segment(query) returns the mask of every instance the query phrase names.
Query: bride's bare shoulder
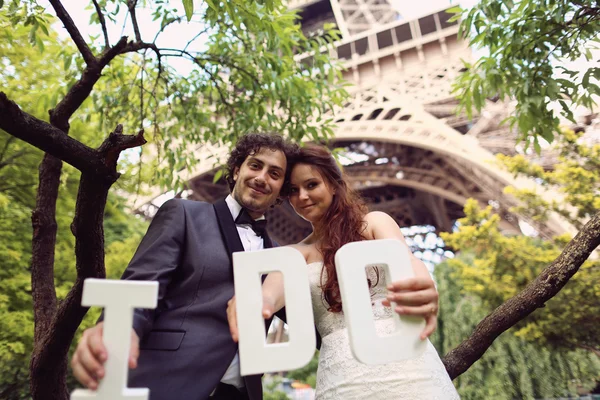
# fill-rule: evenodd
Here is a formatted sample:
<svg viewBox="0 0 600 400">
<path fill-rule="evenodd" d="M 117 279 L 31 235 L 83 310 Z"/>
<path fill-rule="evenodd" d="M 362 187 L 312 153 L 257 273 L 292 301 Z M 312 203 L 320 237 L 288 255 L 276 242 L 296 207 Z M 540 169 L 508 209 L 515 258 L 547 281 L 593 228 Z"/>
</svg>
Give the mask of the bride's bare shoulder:
<svg viewBox="0 0 600 400">
<path fill-rule="evenodd" d="M 308 253 L 308 245 L 304 244 L 301 242 L 299 242 L 299 243 L 287 245 L 286 247 L 290 247 L 300 251 L 305 258 L 305 260 Z"/>
<path fill-rule="evenodd" d="M 319 254 L 314 244 L 309 241 L 307 243 L 306 238 L 304 241 L 294 244 L 288 246 L 301 252 L 303 256 L 307 263 L 308 263 L 316 259 L 314 258 L 319 258 Z"/>
</svg>

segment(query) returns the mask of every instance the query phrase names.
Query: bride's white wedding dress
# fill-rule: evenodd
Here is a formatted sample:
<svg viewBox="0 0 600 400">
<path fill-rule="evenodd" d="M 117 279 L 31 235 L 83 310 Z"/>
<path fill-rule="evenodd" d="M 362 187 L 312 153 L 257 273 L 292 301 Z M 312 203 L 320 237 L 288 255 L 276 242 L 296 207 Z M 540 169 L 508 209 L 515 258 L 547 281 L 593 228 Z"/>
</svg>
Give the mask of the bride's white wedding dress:
<svg viewBox="0 0 600 400">
<path fill-rule="evenodd" d="M 338 399 L 342 400 L 361 399 L 373 400 L 384 399 L 407 399 L 411 400 L 422 399 L 432 400 L 437 399 L 460 399 L 433 345 L 428 340 L 426 352 L 418 358 L 384 365 L 365 365 L 356 360 L 352 355 L 343 313 L 334 313 L 327 311 L 320 286 L 321 278 L 322 262 L 315 262 L 308 265 L 314 316 L 317 328 L 322 338 L 317 375 L 316 400 Z M 371 289 L 374 315 L 377 332 L 381 334 L 392 333 L 394 329 L 391 308 L 382 306 L 381 301 L 386 298 L 387 291 L 385 286 L 384 271 L 380 270 L 378 284 Z M 371 282 L 375 283 L 375 273 L 371 267 L 369 273 Z"/>
</svg>

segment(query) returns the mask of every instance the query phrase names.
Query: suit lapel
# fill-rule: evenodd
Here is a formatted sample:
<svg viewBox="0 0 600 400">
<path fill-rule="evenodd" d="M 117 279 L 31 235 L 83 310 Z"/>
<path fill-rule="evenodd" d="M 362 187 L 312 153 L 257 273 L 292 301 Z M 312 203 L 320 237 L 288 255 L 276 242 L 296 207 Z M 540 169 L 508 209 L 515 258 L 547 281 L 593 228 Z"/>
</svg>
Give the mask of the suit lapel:
<svg viewBox="0 0 600 400">
<path fill-rule="evenodd" d="M 223 199 L 216 202 L 213 206 L 215 210 L 221 233 L 227 248 L 230 260 L 232 263 L 232 253 L 237 252 L 244 251 L 244 248 L 239 237 L 235 223 L 226 202 Z"/>
</svg>

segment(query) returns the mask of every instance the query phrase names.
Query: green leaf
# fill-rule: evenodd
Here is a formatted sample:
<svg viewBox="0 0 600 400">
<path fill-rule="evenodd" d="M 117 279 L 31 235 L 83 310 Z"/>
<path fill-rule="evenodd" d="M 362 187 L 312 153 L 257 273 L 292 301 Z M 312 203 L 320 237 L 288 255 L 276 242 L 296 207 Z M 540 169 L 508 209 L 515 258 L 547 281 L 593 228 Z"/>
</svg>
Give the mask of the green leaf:
<svg viewBox="0 0 600 400">
<path fill-rule="evenodd" d="M 564 116 L 569 120 L 575 124 L 577 123 L 574 117 L 574 116 L 573 112 L 569 108 L 565 102 L 566 101 L 560 100 L 559 103 L 561 106 L 563 110 L 563 116 Z"/>
<path fill-rule="evenodd" d="M 224 173 L 224 169 L 220 168 L 222 169 L 217 170 L 213 178 L 213 183 L 217 183 L 220 180 Z"/>
<path fill-rule="evenodd" d="M 587 88 L 589 85 L 590 76 L 592 72 L 591 68 L 590 70 L 587 70 L 583 77 L 582 82 L 582 86 L 585 88 Z"/>
<path fill-rule="evenodd" d="M 36 44 L 40 52 L 44 52 L 45 48 L 45 46 L 41 37 L 36 35 Z"/>
<path fill-rule="evenodd" d="M 551 129 L 543 129 L 540 133 L 540 134 L 548 143 L 552 143 L 554 140 L 554 134 Z"/>
<path fill-rule="evenodd" d="M 194 7 L 193 0 L 183 0 L 183 3 L 187 20 L 189 22 L 191 19 L 193 15 Z"/>
<path fill-rule="evenodd" d="M 31 29 L 29 33 L 29 41 L 32 45 L 35 44 L 37 35 L 36 36 L 37 26 L 34 25 Z"/>
<path fill-rule="evenodd" d="M 459 6 L 455 6 L 446 10 L 446 13 L 453 14 L 462 13 L 463 9 Z"/>
<path fill-rule="evenodd" d="M 206 0 L 207 5 L 213 10 L 216 12 L 218 12 L 218 10 L 216 6 L 215 5 L 213 0 Z"/>
<path fill-rule="evenodd" d="M 537 137 L 535 137 L 534 140 L 534 147 L 535 151 L 539 156 L 541 153 L 541 145 L 540 147 L 539 141 Z"/>
<path fill-rule="evenodd" d="M 42 29 L 42 30 L 45 34 L 46 35 L 47 35 L 48 37 L 49 33 L 48 29 L 45 23 L 41 22 L 39 25 L 40 29 Z M 0 0 L 1 1 L 3 0 Z"/>
<path fill-rule="evenodd" d="M 63 59 L 64 70 L 66 71 L 68 70 L 70 66 L 72 61 L 72 57 L 70 56 L 65 56 Z"/>
</svg>

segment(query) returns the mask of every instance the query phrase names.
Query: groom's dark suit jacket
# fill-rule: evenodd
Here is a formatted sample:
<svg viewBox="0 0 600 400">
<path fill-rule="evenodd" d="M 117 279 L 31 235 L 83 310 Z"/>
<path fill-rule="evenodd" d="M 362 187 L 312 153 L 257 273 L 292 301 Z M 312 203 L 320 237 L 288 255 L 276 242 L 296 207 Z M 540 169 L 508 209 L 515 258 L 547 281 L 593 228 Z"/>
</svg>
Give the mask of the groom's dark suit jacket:
<svg viewBox="0 0 600 400">
<path fill-rule="evenodd" d="M 238 347 L 231 339 L 226 314 L 227 302 L 234 294 L 233 273 L 230 253 L 244 250 L 231 214 L 224 199 L 213 205 L 202 202 L 174 199 L 163 204 L 154 218 L 134 257 L 124 273 L 123 279 L 148 281 L 155 280 L 160 282 L 158 305 L 155 310 L 136 310 L 134 316 L 134 328 L 140 338 L 140 355 L 137 368 L 129 371 L 129 387 L 150 387 L 150 400 L 173 400 L 177 399 L 202 400 L 207 398 L 220 381 L 235 355 Z M 247 391 L 251 400 L 262 399 L 261 377 L 257 375 L 244 378 Z M 264 237 L 264 248 L 272 247 L 271 239 Z"/>
</svg>

